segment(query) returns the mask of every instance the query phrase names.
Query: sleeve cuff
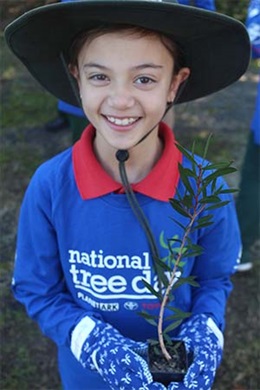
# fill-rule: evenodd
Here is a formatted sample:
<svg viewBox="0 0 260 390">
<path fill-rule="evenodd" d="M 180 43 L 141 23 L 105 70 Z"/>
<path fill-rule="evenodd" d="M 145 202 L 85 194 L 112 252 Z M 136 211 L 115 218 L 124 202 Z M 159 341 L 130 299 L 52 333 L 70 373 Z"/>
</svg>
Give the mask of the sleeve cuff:
<svg viewBox="0 0 260 390">
<path fill-rule="evenodd" d="M 95 321 L 91 318 L 87 316 L 80 320 L 80 321 L 75 327 L 72 333 L 71 338 L 71 350 L 74 355 L 78 361 L 79 361 L 83 345 L 86 340 L 94 328 L 95 326 Z"/>
<path fill-rule="evenodd" d="M 219 343 L 219 345 L 223 350 L 224 344 L 224 338 L 223 334 L 211 317 L 209 317 L 207 321 L 207 325 L 213 332 L 217 338 Z"/>
</svg>

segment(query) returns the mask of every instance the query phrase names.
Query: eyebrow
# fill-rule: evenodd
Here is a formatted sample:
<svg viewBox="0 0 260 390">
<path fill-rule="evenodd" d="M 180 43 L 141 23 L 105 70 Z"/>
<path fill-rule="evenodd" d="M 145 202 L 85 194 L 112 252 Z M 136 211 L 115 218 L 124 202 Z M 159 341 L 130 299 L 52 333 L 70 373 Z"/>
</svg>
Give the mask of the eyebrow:
<svg viewBox="0 0 260 390">
<path fill-rule="evenodd" d="M 133 70 L 140 70 L 148 68 L 157 69 L 162 69 L 163 67 L 163 65 L 158 65 L 151 63 L 145 63 L 133 67 Z M 84 69 L 94 67 L 98 68 L 102 70 L 109 70 L 109 68 L 103 65 L 96 63 L 91 62 L 89 63 L 85 63 L 83 67 Z"/>
</svg>

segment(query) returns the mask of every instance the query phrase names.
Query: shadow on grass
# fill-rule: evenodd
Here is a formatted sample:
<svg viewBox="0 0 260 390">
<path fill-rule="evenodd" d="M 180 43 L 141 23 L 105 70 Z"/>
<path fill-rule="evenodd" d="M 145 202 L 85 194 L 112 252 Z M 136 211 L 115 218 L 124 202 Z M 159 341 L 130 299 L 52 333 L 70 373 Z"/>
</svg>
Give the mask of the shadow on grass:
<svg viewBox="0 0 260 390">
<path fill-rule="evenodd" d="M 61 389 L 56 363 L 56 349 L 52 342 L 43 336 L 35 323 L 32 322 L 25 314 L 23 307 L 15 302 L 10 292 L 5 288 L 5 294 L 2 298 L 3 306 L 1 324 L 1 341 L 2 339 L 1 351 L 2 371 L 0 384 L 0 388 L 4 390 L 22 390 L 35 389 L 56 390 Z"/>
</svg>

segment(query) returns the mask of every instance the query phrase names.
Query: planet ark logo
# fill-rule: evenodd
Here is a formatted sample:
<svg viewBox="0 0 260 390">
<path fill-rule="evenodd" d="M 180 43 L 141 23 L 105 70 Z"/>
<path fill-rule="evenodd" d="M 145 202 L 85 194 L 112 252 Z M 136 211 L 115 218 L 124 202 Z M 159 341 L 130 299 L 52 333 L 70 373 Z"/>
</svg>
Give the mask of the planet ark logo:
<svg viewBox="0 0 260 390">
<path fill-rule="evenodd" d="M 78 291 L 77 293 L 77 297 L 85 302 L 89 304 L 93 307 L 98 309 L 102 311 L 110 311 L 108 312 L 114 311 L 112 312 L 117 311 L 120 309 L 119 304 L 118 302 L 108 302 L 110 303 L 104 302 L 98 302 L 93 299 L 81 291 Z"/>
<path fill-rule="evenodd" d="M 144 252 L 140 255 L 129 256 L 125 254 L 115 255 L 104 255 L 103 250 L 87 252 L 82 252 L 75 250 L 68 250 L 69 255 L 70 271 L 75 288 L 93 298 L 114 300 L 119 298 L 132 300 L 141 299 L 156 299 L 144 285 L 143 279 L 153 286 L 154 289 L 158 290 L 158 286 L 157 277 L 152 274 L 149 256 L 149 252 Z M 130 273 L 131 277 L 126 277 L 125 270 L 135 271 Z M 108 270 L 115 270 L 112 274 Z"/>
</svg>

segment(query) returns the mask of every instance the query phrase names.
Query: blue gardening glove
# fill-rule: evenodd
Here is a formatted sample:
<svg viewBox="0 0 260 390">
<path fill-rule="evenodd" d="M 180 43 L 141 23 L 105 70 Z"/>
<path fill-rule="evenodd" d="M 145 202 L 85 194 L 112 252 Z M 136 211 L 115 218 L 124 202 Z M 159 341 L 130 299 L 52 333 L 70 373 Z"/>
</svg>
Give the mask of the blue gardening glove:
<svg viewBox="0 0 260 390">
<path fill-rule="evenodd" d="M 146 361 L 140 355 L 145 355 L 147 347 L 145 343 L 134 341 L 123 336 L 114 328 L 110 325 L 89 317 L 84 317 L 75 328 L 72 334 L 71 341 L 71 349 L 74 355 L 81 364 L 86 368 L 97 371 L 102 377 L 105 382 L 114 390 L 131 390 L 135 389 L 150 390 L 165 390 L 164 386 L 154 383 Z"/>
<path fill-rule="evenodd" d="M 193 354 L 193 361 L 188 370 L 184 378 L 183 382 L 178 383 L 173 381 L 168 387 L 168 390 L 189 390 L 193 389 L 200 390 L 210 390 L 214 381 L 216 371 L 222 359 L 223 345 L 223 335 L 222 333 L 212 319 L 203 314 L 198 314 L 193 317 L 182 325 L 178 338 L 179 339 L 184 340 L 187 352 Z"/>
</svg>

